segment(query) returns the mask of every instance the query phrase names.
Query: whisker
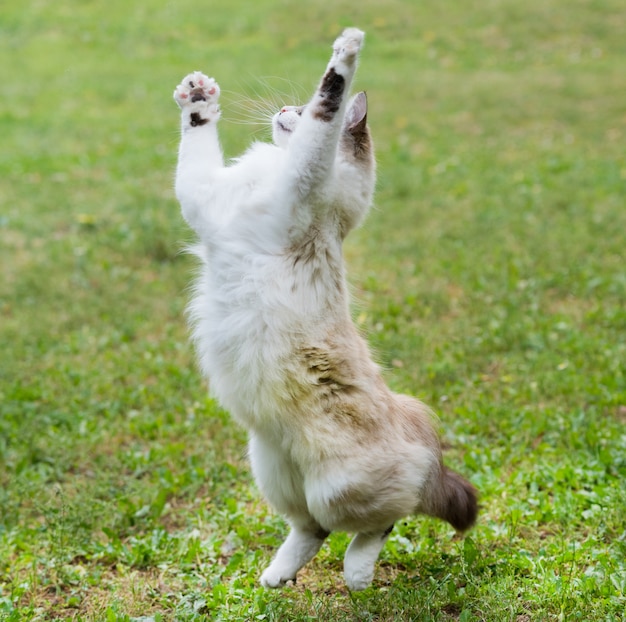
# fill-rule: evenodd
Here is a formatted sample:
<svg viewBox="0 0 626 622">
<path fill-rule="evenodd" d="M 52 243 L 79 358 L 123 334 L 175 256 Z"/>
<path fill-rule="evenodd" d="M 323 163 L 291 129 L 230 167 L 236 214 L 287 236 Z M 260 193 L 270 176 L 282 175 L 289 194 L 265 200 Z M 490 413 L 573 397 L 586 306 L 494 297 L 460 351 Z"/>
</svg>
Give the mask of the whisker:
<svg viewBox="0 0 626 622">
<path fill-rule="evenodd" d="M 268 76 L 266 77 L 256 77 L 252 85 L 248 84 L 245 88 L 241 84 L 243 92 L 247 90 L 249 94 L 241 94 L 241 92 L 222 90 L 222 94 L 231 96 L 231 101 L 221 105 L 225 113 L 221 120 L 235 124 L 252 126 L 252 136 L 264 133 L 271 133 L 271 126 L 274 115 L 285 105 L 296 105 L 307 99 L 302 96 L 304 90 L 302 86 L 290 80 L 276 76 Z M 282 86 L 287 88 L 278 88 L 277 83 Z"/>
</svg>

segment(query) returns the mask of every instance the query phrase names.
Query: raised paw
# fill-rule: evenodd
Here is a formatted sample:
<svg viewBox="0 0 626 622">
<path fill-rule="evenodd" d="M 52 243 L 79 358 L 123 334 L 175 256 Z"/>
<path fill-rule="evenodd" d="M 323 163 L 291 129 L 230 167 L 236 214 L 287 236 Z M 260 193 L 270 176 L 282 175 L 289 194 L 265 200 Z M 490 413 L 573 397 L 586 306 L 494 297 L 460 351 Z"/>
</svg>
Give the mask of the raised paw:
<svg viewBox="0 0 626 622">
<path fill-rule="evenodd" d="M 197 71 L 186 76 L 183 80 L 176 88 L 174 92 L 174 99 L 179 106 L 184 112 L 195 113 L 199 114 L 201 118 L 207 120 L 214 119 L 219 116 L 219 107 L 217 103 L 220 93 L 220 89 L 216 81 Z"/>
<path fill-rule="evenodd" d="M 334 56 L 336 61 L 345 63 L 351 65 L 355 60 L 363 44 L 365 33 L 357 28 L 346 28 L 343 32 L 336 40 L 333 46 Z"/>
</svg>

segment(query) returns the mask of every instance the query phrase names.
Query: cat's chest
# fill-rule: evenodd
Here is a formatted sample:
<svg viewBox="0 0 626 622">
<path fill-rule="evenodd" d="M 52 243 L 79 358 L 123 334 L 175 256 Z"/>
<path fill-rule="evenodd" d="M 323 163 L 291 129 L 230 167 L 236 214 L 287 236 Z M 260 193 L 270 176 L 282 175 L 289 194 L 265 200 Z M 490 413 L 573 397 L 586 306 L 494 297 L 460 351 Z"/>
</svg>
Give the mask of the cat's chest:
<svg viewBox="0 0 626 622">
<path fill-rule="evenodd" d="M 236 413 L 253 412 L 259 414 L 267 404 L 286 403 L 298 392 L 298 385 L 308 381 L 296 378 L 294 362 L 305 344 L 319 340 L 332 316 L 344 308 L 341 299 L 332 300 L 334 288 L 312 282 L 310 273 L 303 274 L 299 268 L 310 258 L 283 253 L 275 255 L 257 252 L 248 245 L 241 246 L 224 244 L 212 254 L 199 288 L 203 291 L 198 315 L 201 327 L 197 334 L 205 368 L 216 395 L 228 409 Z"/>
<path fill-rule="evenodd" d="M 202 284 L 207 290 L 201 295 L 203 307 L 197 333 L 199 350 L 202 354 L 203 366 L 209 377 L 212 390 L 221 403 L 246 425 L 252 425 L 268 407 L 272 413 L 276 405 L 289 398 L 288 383 L 284 371 L 304 332 L 310 329 L 303 315 L 295 312 L 284 287 L 285 279 L 280 277 L 282 270 L 279 262 L 249 255 L 236 262 L 217 264 Z"/>
</svg>

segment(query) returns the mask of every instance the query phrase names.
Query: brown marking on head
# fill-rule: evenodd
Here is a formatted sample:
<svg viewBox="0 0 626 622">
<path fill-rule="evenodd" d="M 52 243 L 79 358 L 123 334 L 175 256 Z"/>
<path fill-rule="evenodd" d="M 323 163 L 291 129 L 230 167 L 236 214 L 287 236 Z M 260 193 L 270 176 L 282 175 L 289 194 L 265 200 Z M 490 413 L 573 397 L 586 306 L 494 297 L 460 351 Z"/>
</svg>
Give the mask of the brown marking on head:
<svg viewBox="0 0 626 622">
<path fill-rule="evenodd" d="M 331 121 L 340 107 L 345 87 L 345 79 L 340 75 L 335 72 L 334 68 L 330 68 L 324 76 L 318 90 L 318 95 L 319 99 L 315 102 L 312 114 L 315 119 L 327 122 Z"/>
</svg>

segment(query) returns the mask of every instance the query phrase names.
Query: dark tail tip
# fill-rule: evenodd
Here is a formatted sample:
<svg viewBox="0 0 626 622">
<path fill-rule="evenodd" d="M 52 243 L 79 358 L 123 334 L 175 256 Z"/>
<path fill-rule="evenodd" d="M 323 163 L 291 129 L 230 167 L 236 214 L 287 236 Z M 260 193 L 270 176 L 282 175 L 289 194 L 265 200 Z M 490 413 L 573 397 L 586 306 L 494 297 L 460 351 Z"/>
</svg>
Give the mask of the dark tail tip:
<svg viewBox="0 0 626 622">
<path fill-rule="evenodd" d="M 456 472 L 444 467 L 442 475 L 442 487 L 438 494 L 439 498 L 435 515 L 451 524 L 458 531 L 464 531 L 470 528 L 475 523 L 478 512 L 478 493 L 474 486 Z"/>
</svg>

